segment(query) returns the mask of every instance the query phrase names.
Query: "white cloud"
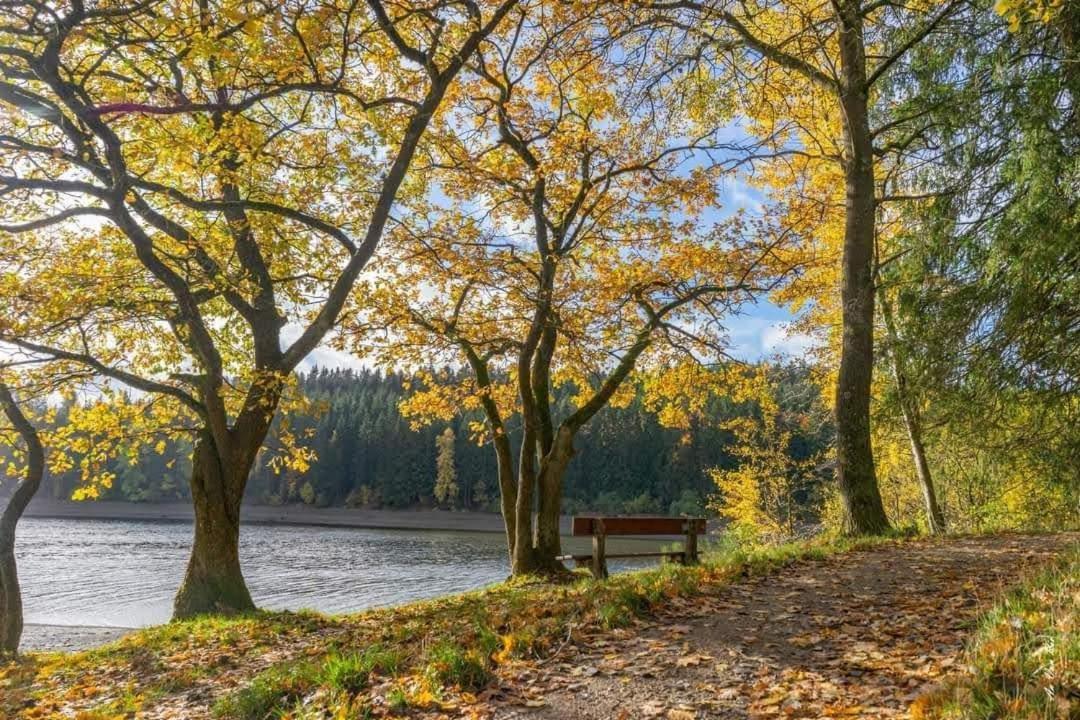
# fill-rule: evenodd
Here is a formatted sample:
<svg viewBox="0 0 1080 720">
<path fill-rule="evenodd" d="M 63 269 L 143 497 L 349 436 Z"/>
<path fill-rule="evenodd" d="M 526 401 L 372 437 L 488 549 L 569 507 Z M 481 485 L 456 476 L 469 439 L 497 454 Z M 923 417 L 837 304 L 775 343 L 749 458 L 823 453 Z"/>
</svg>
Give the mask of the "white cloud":
<svg viewBox="0 0 1080 720">
<path fill-rule="evenodd" d="M 325 337 L 322 343 L 308 354 L 301 362 L 298 369 L 303 372 L 309 371 L 315 367 L 332 369 L 336 368 L 356 370 L 372 366 L 353 354 L 333 349 L 325 344 L 330 341 L 331 337 Z M 283 329 L 282 336 L 283 346 L 288 346 L 298 338 L 302 332 L 302 326 L 296 323 L 291 323 Z"/>
<path fill-rule="evenodd" d="M 761 333 L 761 349 L 764 354 L 777 354 L 795 357 L 804 356 L 810 351 L 816 348 L 818 343 L 816 339 L 809 334 L 792 331 L 789 323 L 773 323 L 764 328 Z"/>
</svg>

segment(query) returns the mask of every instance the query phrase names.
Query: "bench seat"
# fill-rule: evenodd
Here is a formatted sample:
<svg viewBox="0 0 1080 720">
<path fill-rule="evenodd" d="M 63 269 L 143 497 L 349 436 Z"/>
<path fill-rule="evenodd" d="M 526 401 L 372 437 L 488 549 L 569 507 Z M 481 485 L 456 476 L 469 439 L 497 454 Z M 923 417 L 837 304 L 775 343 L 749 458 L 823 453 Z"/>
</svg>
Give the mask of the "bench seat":
<svg viewBox="0 0 1080 720">
<path fill-rule="evenodd" d="M 571 554 L 559 556 L 560 561 L 573 560 L 577 566 L 589 565 L 595 578 L 602 578 L 608 575 L 606 560 L 612 558 L 658 557 L 676 559 L 683 564 L 696 564 L 698 560 L 697 536 L 706 532 L 706 519 L 659 516 L 587 516 L 572 518 L 572 536 L 592 536 L 592 554 Z M 670 536 L 681 534 L 685 538 L 684 549 L 676 551 L 667 551 L 609 554 L 605 552 L 605 543 L 607 535 L 622 536 Z"/>
</svg>

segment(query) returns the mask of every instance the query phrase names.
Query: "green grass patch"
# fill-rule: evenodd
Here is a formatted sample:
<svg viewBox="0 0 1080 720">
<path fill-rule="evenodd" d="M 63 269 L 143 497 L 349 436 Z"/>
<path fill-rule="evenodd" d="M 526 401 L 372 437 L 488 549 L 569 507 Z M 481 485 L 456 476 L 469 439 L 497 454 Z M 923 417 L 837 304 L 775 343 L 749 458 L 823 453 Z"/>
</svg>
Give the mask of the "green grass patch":
<svg viewBox="0 0 1080 720">
<path fill-rule="evenodd" d="M 445 687 L 456 686 L 468 691 L 475 691 L 486 685 L 491 677 L 491 661 L 482 648 L 468 648 L 448 640 L 443 640 L 431 648 L 428 653 L 424 674 L 433 692 L 438 693 Z"/>
<path fill-rule="evenodd" d="M 282 710 L 302 699 L 319 684 L 319 666 L 311 662 L 301 661 L 273 667 L 256 675 L 246 687 L 224 696 L 214 705 L 213 712 L 216 717 L 234 720 L 263 720 L 277 715 Z"/>
<path fill-rule="evenodd" d="M 964 671 L 955 675 L 941 688 L 917 700 L 912 708 L 912 717 L 939 720 L 1073 720 L 1080 717 L 1080 546 L 1074 546 L 1057 565 L 1040 573 L 1009 593 L 979 620 L 965 654 Z"/>
<path fill-rule="evenodd" d="M 333 653 L 325 659 L 320 675 L 320 683 L 332 689 L 339 690 L 352 694 L 358 693 L 366 687 L 372 674 L 393 675 L 403 666 L 404 654 L 399 650 L 385 648 L 381 645 L 374 645 L 358 653 Z"/>
<path fill-rule="evenodd" d="M 231 720 L 259 720 L 280 715 L 318 689 L 335 704 L 350 703 L 367 687 L 373 674 L 394 675 L 403 665 L 403 652 L 374 644 L 359 652 L 331 652 L 318 661 L 304 659 L 278 664 L 256 675 L 246 686 L 226 695 L 215 704 L 214 716 Z"/>
</svg>

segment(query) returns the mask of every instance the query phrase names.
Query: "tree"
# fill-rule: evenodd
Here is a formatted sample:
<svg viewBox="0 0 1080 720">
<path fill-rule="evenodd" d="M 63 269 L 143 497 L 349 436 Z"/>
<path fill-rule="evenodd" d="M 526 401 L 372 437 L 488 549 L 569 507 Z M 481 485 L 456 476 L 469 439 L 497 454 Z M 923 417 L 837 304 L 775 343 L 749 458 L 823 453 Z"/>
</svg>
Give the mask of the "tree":
<svg viewBox="0 0 1080 720">
<path fill-rule="evenodd" d="M 825 328 L 836 320 L 839 359 L 834 392 L 838 481 L 844 506 L 844 526 L 850 533 L 879 533 L 889 528 L 875 475 L 871 438 L 871 392 L 874 362 L 875 310 L 874 264 L 879 204 L 898 199 L 880 191 L 879 182 L 889 164 L 886 158 L 919 137 L 919 118 L 897 113 L 881 88 L 912 72 L 914 51 L 941 36 L 943 43 L 964 29 L 977 9 L 964 0 L 917 5 L 849 0 L 823 4 L 789 1 L 773 3 L 677 0 L 643 3 L 649 12 L 661 12 L 660 27 L 700 41 L 704 55 L 687 53 L 664 66 L 693 68 L 687 75 L 690 88 L 715 98 L 720 110 L 703 109 L 702 116 L 727 124 L 742 121 L 759 139 L 746 145 L 741 163 L 760 169 L 760 180 L 772 186 L 788 224 L 813 240 L 818 271 L 809 273 L 785 296 L 800 305 L 812 298 L 815 321 Z M 733 118 L 727 111 L 730 96 L 740 97 L 741 118 Z"/>
<path fill-rule="evenodd" d="M 881 312 L 887 335 L 886 353 L 891 367 L 898 401 L 926 511 L 927 526 L 932 534 L 945 533 L 946 523 L 938 501 L 924 442 L 922 414 L 915 393 L 909 382 L 910 374 L 906 367 L 905 350 L 893 316 L 892 303 L 887 294 L 887 288 L 879 286 Z"/>
<path fill-rule="evenodd" d="M 23 608 L 14 550 L 16 527 L 25 509 L 40 487 L 45 468 L 45 456 L 43 444 L 37 430 L 18 403 L 4 378 L 0 376 L 0 408 L 10 424 L 8 428 L 0 428 L 0 439 L 8 440 L 4 436 L 10 432 L 15 434 L 23 444 L 21 473 L 5 472 L 15 483 L 14 489 L 6 489 L 8 497 L 0 517 L 0 653 L 13 653 L 18 650 L 23 628 Z"/>
<path fill-rule="evenodd" d="M 818 398 L 806 394 L 807 384 L 791 381 L 803 371 L 799 367 L 763 364 L 745 369 L 743 384 L 732 384 L 734 401 L 747 406 L 747 412 L 726 421 L 725 426 L 735 436 L 731 451 L 737 461 L 733 468 L 713 468 L 711 475 L 718 491 L 712 507 L 730 522 L 731 531 L 741 538 L 750 541 L 791 539 L 797 535 L 801 527 L 816 519 L 819 510 L 818 493 L 827 454 L 817 448 L 817 443 L 807 441 L 824 432 L 826 413 Z"/>
<path fill-rule="evenodd" d="M 917 130 L 895 155 L 887 181 L 890 195 L 908 198 L 899 211 L 889 213 L 882 224 L 890 227 L 879 267 L 884 329 L 890 345 L 901 352 L 888 357 L 901 370 L 883 396 L 895 396 L 902 421 L 912 417 L 926 456 L 915 465 L 919 477 L 937 467 L 938 488 L 953 525 L 968 528 L 1015 524 L 1053 525 L 1076 511 L 1075 459 L 1080 451 L 1075 399 L 1080 382 L 1077 265 L 1077 155 L 1080 145 L 1076 100 L 1080 87 L 1074 6 L 1035 2 L 981 3 L 965 34 L 921 45 L 911 70 L 888 94 L 897 114 L 918 118 Z"/>
<path fill-rule="evenodd" d="M 513 574 L 560 571 L 559 519 L 565 474 L 580 433 L 606 405 L 623 405 L 635 396 L 635 370 L 662 367 L 678 358 L 714 363 L 726 356 L 724 319 L 762 292 L 776 287 L 794 270 L 786 253 L 794 237 L 739 217 L 711 225 L 700 216 L 715 203 L 718 172 L 708 153 L 719 148 L 713 133 L 694 135 L 672 96 L 635 106 L 634 73 L 620 68 L 623 49 L 608 43 L 607 6 L 553 6 L 543 23 L 535 23 L 527 3 L 513 12 L 505 31 L 483 42 L 475 61 L 476 81 L 464 86 L 466 108 L 437 137 L 430 170 L 446 197 L 414 205 L 379 269 L 397 280 L 360 289 L 365 306 L 378 306 L 382 312 L 361 319 L 357 329 L 387 328 L 379 361 L 419 372 L 423 385 L 402 408 L 422 420 L 451 417 L 461 409 L 483 411 L 486 437 L 496 452 L 501 504 Z M 472 372 L 466 383 L 430 370 L 432 363 L 465 362 Z M 516 468 L 510 432 L 512 417 L 521 418 Z M 560 386 L 574 389 L 566 407 L 555 406 L 555 392 Z M 406 279 L 426 277 L 423 288 Z"/>
<path fill-rule="evenodd" d="M 436 480 L 434 488 L 435 499 L 442 504 L 452 504 L 458 496 L 458 486 L 456 482 L 457 475 L 454 456 L 455 433 L 448 426 L 436 440 L 437 453 L 436 462 Z"/>
<path fill-rule="evenodd" d="M 0 101 L 7 107 L 0 122 L 0 193 L 5 199 L 0 235 L 6 314 L 0 321 L 0 340 L 30 355 L 74 362 L 138 391 L 158 418 L 167 405 L 175 419 L 168 424 L 195 437 L 190 485 L 196 520 L 192 553 L 174 605 L 174 616 L 253 608 L 238 556 L 239 510 L 247 479 L 294 368 L 332 330 L 383 235 L 395 201 L 408 192 L 406 175 L 428 127 L 466 61 L 516 2 L 444 0 L 415 13 L 410 3 L 370 0 L 365 5 L 308 0 L 269 5 L 248 0 L 177 4 L 156 0 L 126 4 L 72 2 L 43 10 L 36 1 L 8 5 L 0 32 Z"/>
</svg>

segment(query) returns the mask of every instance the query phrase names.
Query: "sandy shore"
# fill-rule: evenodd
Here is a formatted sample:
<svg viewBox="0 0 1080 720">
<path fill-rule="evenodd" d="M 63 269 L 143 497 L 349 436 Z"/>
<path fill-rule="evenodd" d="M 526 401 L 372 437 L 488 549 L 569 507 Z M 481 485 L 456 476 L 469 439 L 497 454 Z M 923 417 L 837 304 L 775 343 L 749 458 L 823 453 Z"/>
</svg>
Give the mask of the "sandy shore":
<svg viewBox="0 0 1080 720">
<path fill-rule="evenodd" d="M 496 513 L 431 510 L 367 510 L 344 508 L 317 508 L 301 505 L 276 506 L 258 505 L 245 505 L 241 510 L 242 522 L 258 524 L 297 525 L 312 526 L 486 532 L 505 532 L 501 517 Z M 89 502 L 74 502 L 39 498 L 32 501 L 24 517 L 97 519 L 104 520 L 149 520 L 191 522 L 193 518 L 191 505 L 185 502 L 163 503 L 134 503 L 103 501 Z M 563 518 L 564 531 L 569 531 L 569 518 Z"/>
<path fill-rule="evenodd" d="M 24 628 L 20 649 L 26 651 L 74 651 L 92 648 L 111 642 L 134 630 L 130 628 L 70 626 L 27 624 Z"/>
</svg>

